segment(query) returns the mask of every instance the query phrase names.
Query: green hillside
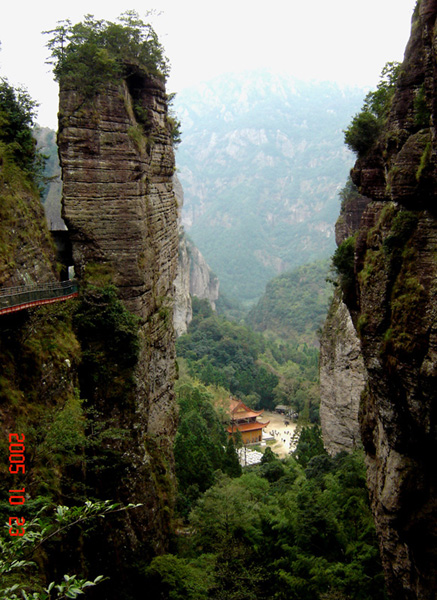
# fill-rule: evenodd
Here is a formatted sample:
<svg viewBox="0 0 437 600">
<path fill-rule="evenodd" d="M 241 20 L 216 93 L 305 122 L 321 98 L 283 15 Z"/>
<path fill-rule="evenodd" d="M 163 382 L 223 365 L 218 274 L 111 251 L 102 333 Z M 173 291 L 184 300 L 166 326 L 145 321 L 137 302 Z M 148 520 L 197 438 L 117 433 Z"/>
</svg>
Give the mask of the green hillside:
<svg viewBox="0 0 437 600">
<path fill-rule="evenodd" d="M 332 285 L 326 281 L 330 267 L 330 261 L 326 259 L 302 266 L 290 272 L 277 276 L 268 283 L 264 294 L 247 316 L 247 322 L 253 329 L 263 332 L 268 335 L 286 340 L 305 342 L 314 345 L 318 339 L 318 331 L 326 317 L 328 307 L 332 293 Z"/>
<path fill-rule="evenodd" d="M 362 103 L 363 90 L 343 90 L 334 83 L 305 83 L 262 72 L 216 79 L 203 85 L 180 92 L 174 101 L 177 113 L 182 122 L 182 142 L 177 153 L 177 164 L 185 195 L 183 219 L 185 227 L 221 281 L 221 289 L 225 294 L 250 306 L 260 297 L 267 282 L 276 275 L 301 265 L 331 255 L 335 247 L 333 229 L 338 210 L 338 191 L 343 185 L 353 161 L 352 153 L 345 148 L 343 130 Z"/>
</svg>

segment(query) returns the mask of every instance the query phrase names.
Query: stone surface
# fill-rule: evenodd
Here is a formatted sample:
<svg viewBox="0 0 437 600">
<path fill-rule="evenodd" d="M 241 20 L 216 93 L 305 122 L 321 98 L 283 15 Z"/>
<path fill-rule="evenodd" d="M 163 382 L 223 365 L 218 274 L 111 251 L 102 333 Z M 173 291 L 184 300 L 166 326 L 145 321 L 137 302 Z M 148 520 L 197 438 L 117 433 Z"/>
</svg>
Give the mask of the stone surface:
<svg viewBox="0 0 437 600">
<path fill-rule="evenodd" d="M 321 398 L 320 415 L 324 445 L 328 452 L 332 455 L 342 451 L 351 451 L 361 445 L 358 417 L 361 394 L 364 388 L 366 376 L 359 340 L 347 308 L 341 298 L 341 294 L 337 292 L 330 308 L 329 314 L 325 323 L 320 351 L 320 390 Z"/>
<path fill-rule="evenodd" d="M 195 296 L 201 299 L 207 299 L 214 311 L 216 308 L 216 302 L 219 296 L 219 280 L 212 272 L 202 254 L 189 238 L 182 232 L 180 233 L 178 271 L 175 283 L 174 327 L 177 336 L 181 335 L 187 331 L 187 328 L 192 318 L 192 311 L 191 298 Z"/>
<path fill-rule="evenodd" d="M 180 234 L 178 264 L 177 276 L 175 280 L 175 300 L 173 317 L 175 332 L 177 337 L 187 332 L 188 326 L 192 319 L 192 305 L 190 291 L 190 258 L 187 246 L 187 239 L 182 230 Z"/>
<path fill-rule="evenodd" d="M 186 332 L 188 326 L 192 319 L 192 308 L 191 297 L 195 296 L 201 299 L 208 299 L 214 311 L 215 303 L 218 299 L 219 293 L 219 280 L 211 271 L 202 254 L 190 239 L 186 236 L 182 224 L 182 210 L 184 197 L 182 186 L 176 174 L 174 180 L 174 187 L 178 204 L 179 218 L 179 254 L 177 275 L 175 281 L 175 297 L 173 318 L 175 331 L 178 337 Z"/>
<path fill-rule="evenodd" d="M 217 309 L 215 303 L 218 299 L 219 295 L 219 280 L 212 272 L 202 254 L 194 244 L 188 240 L 187 248 L 190 255 L 190 294 L 199 298 L 209 300 L 213 310 Z"/>
<path fill-rule="evenodd" d="M 116 406 L 106 406 L 108 422 L 112 417 L 131 433 L 125 451 L 131 465 L 126 480 L 113 482 L 113 498 L 144 505 L 125 518 L 113 550 L 126 562 L 139 550 L 153 554 L 165 550 L 174 497 L 174 479 L 172 449 L 177 418 L 173 386 L 175 375 L 175 355 L 172 316 L 178 252 L 177 208 L 172 179 L 174 171 L 174 153 L 167 119 L 167 101 L 163 81 L 138 73 L 117 85 L 108 85 L 105 91 L 85 100 L 76 90 L 61 88 L 58 143 L 63 177 L 63 216 L 70 232 L 76 273 L 80 279 L 90 265 L 104 265 L 111 271 L 113 280 L 126 307 L 139 318 L 140 356 L 136 372 L 134 403 L 121 411 Z M 133 103 L 139 103 L 147 116 L 146 125 L 137 122 Z"/>
<path fill-rule="evenodd" d="M 366 372 L 361 352 L 360 341 L 345 303 L 341 289 L 337 286 L 322 333 L 320 344 L 320 414 L 324 445 L 331 456 L 341 451 L 352 451 L 361 444 L 358 416 L 361 396 L 366 382 Z M 354 186 L 349 186 L 343 200 L 340 214 L 335 227 L 337 246 L 356 233 L 360 228 L 365 211 L 371 201 L 359 193 Z"/>
<path fill-rule="evenodd" d="M 353 194 L 352 198 L 346 200 L 340 214 L 335 226 L 335 236 L 337 247 L 349 237 L 355 234 L 358 230 L 360 226 L 362 216 L 365 209 L 371 200 L 364 196 L 357 194 Z"/>
</svg>

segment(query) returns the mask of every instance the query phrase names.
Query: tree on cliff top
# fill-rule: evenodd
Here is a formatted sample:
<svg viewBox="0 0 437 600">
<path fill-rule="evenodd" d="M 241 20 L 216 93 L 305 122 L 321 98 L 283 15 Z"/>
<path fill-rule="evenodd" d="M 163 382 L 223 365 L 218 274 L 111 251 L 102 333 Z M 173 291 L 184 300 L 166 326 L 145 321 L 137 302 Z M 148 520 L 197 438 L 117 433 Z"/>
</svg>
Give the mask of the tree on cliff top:
<svg viewBox="0 0 437 600">
<path fill-rule="evenodd" d="M 389 112 L 396 84 L 401 68 L 401 64 L 395 61 L 386 63 L 382 71 L 380 79 L 376 90 L 368 93 L 365 99 L 361 112 L 356 115 L 348 127 L 344 132 L 346 145 L 360 157 L 364 155 L 372 146 L 380 132 Z"/>
<path fill-rule="evenodd" d="M 70 20 L 59 21 L 55 29 L 43 32 L 52 36 L 47 44 L 51 54 L 49 62 L 53 67 L 55 79 L 65 85 L 71 85 L 87 94 L 93 94 L 104 84 L 127 75 L 134 70 L 157 76 L 165 80 L 169 72 L 169 63 L 156 33 L 151 25 L 144 22 L 135 11 L 126 11 L 117 19 L 117 23 L 104 20 L 96 20 L 93 15 L 87 15 L 82 22 L 72 25 Z"/>
</svg>

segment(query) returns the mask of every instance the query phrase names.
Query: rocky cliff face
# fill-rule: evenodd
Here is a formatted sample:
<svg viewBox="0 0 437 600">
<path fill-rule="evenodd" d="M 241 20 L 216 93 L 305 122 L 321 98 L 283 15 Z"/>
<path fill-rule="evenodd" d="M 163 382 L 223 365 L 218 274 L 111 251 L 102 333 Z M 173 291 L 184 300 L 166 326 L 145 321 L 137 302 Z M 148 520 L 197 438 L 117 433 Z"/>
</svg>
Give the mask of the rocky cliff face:
<svg viewBox="0 0 437 600">
<path fill-rule="evenodd" d="M 214 311 L 215 303 L 218 299 L 219 293 L 219 280 L 211 271 L 202 254 L 186 235 L 182 225 L 182 210 L 184 198 L 183 189 L 178 177 L 174 175 L 174 188 L 178 204 L 179 238 L 179 254 L 177 274 L 175 281 L 175 297 L 173 318 L 175 331 L 177 336 L 186 333 L 188 326 L 192 319 L 192 308 L 191 297 L 196 296 L 201 299 L 208 299 Z"/>
<path fill-rule="evenodd" d="M 344 300 L 341 288 L 337 287 L 322 333 L 320 349 L 320 392 L 321 396 L 320 415 L 325 448 L 332 456 L 341 451 L 351 451 L 360 445 L 360 434 L 358 416 L 361 396 L 366 382 L 366 372 L 362 356 L 359 337 L 353 324 L 352 319 Z M 371 200 L 359 194 L 352 182 L 348 182 L 344 190 L 344 196 L 339 217 L 335 226 L 336 242 L 338 246 L 357 233 L 360 227 L 362 215 Z"/>
<path fill-rule="evenodd" d="M 172 446 L 176 427 L 176 413 L 173 386 L 175 375 L 175 357 L 172 313 L 178 250 L 177 208 L 173 187 L 174 157 L 172 143 L 166 119 L 167 108 L 164 84 L 159 79 L 136 72 L 117 85 L 108 85 L 105 91 L 85 100 L 76 90 L 61 88 L 58 144 L 63 176 L 63 216 L 70 231 L 76 273 L 80 279 L 91 269 L 103 269 L 110 274 L 126 307 L 139 318 L 140 354 L 136 370 L 133 399 L 122 407 L 109 404 L 104 408 L 108 422 L 111 418 L 130 433 L 124 448 L 130 466 L 123 481 L 113 481 L 113 497 L 125 501 L 143 503 L 143 507 L 135 510 L 123 523 L 120 541 L 114 541 L 126 561 L 145 546 L 153 553 L 163 550 L 173 502 L 172 492 L 173 474 Z M 140 104 L 142 115 L 147 114 L 146 122 L 139 123 L 135 115 Z"/>
<path fill-rule="evenodd" d="M 218 300 L 219 294 L 219 280 L 212 272 L 202 254 L 196 246 L 189 240 L 187 240 L 187 248 L 190 258 L 190 294 L 199 298 L 209 300 L 214 311 L 216 307 L 214 303 Z"/>
<path fill-rule="evenodd" d="M 342 451 L 351 451 L 360 445 L 360 435 L 358 417 L 360 401 L 360 397 L 365 385 L 366 375 L 358 336 L 353 325 L 351 317 L 340 293 L 337 291 L 324 326 L 320 352 L 320 393 L 321 397 L 320 414 L 323 438 L 325 447 L 330 454 L 334 455 Z"/>
<path fill-rule="evenodd" d="M 351 176 L 361 192 L 372 200 L 364 210 L 355 245 L 355 253 L 350 275 L 353 281 L 345 297 L 355 328 L 358 332 L 368 382 L 361 399 L 360 428 L 368 465 L 368 482 L 389 592 L 393 598 L 430 600 L 437 595 L 437 573 L 435 567 L 437 556 L 437 476 L 433 462 L 437 449 L 437 416 L 435 408 L 435 396 L 437 372 L 437 235 L 435 196 L 437 184 L 436 136 L 437 96 L 435 32 L 437 16 L 437 1 L 423 0 L 416 6 L 411 35 L 389 116 L 382 132 L 371 149 L 357 161 Z"/>
<path fill-rule="evenodd" d="M 218 299 L 219 295 L 219 280 L 212 272 L 209 267 L 202 254 L 189 238 L 181 231 L 180 236 L 178 270 L 175 286 L 174 324 L 175 330 L 177 336 L 187 332 L 187 328 L 192 319 L 192 310 L 191 297 L 195 296 L 201 299 L 207 299 L 210 303 L 213 310 L 217 309 L 215 303 Z"/>
</svg>

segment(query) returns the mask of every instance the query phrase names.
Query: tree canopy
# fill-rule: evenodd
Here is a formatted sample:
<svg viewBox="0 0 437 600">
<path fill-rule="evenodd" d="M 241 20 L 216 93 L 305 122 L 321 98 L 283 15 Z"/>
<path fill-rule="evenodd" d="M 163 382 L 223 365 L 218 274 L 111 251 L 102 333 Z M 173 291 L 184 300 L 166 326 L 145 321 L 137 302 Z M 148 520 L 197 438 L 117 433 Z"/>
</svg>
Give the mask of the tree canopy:
<svg viewBox="0 0 437 600">
<path fill-rule="evenodd" d="M 351 123 L 345 131 L 345 142 L 347 146 L 359 156 L 363 156 L 370 148 L 373 144 L 380 132 L 383 124 L 387 118 L 390 108 L 395 89 L 396 84 L 401 68 L 401 64 L 395 61 L 386 63 L 381 73 L 380 81 L 377 86 L 377 89 L 368 93 L 365 99 L 361 112 L 354 116 Z"/>
<path fill-rule="evenodd" d="M 115 22 L 95 19 L 93 15 L 87 15 L 82 22 L 72 25 L 70 20 L 59 21 L 55 29 L 43 32 L 51 36 L 47 46 L 51 53 L 48 63 L 53 65 L 55 79 L 66 85 L 71 84 L 89 94 L 95 93 L 101 86 L 109 81 L 116 80 L 139 70 L 146 74 L 153 75 L 166 79 L 169 72 L 169 64 L 157 35 L 152 26 L 141 19 L 136 11 L 129 10 L 121 14 Z"/>
<path fill-rule="evenodd" d="M 146 572 L 148 587 L 155 597 L 201 600 L 211 599 L 224 600 L 274 599 L 279 600 L 386 600 L 378 548 L 365 483 L 365 469 L 362 453 L 340 454 L 333 459 L 326 454 L 317 455 L 318 440 L 308 432 L 306 443 L 305 465 L 297 463 L 292 457 L 283 462 L 271 457 L 263 464 L 247 469 L 239 479 L 220 474 L 214 484 L 199 499 L 190 514 L 190 533 L 175 553 L 155 558 Z"/>
<path fill-rule="evenodd" d="M 260 363 L 258 359 L 265 348 L 265 342 L 262 336 L 243 325 L 239 325 L 213 313 L 208 302 L 193 298 L 193 319 L 188 329 L 188 333 L 180 337 L 177 341 L 177 352 L 179 357 L 186 358 L 189 366 L 190 374 L 197 377 L 206 385 L 217 385 L 225 387 L 233 394 L 245 400 L 250 396 L 256 397 L 255 401 L 266 407 L 272 406 L 274 397 L 273 391 L 278 383 L 278 377 Z"/>
<path fill-rule="evenodd" d="M 0 142 L 2 153 L 8 154 L 14 161 L 17 165 L 26 171 L 34 173 L 37 169 L 38 159 L 38 154 L 36 151 L 36 144 L 32 132 L 32 128 L 35 120 L 37 103 L 33 101 L 27 91 L 23 88 L 15 88 L 10 85 L 6 79 L 0 77 Z"/>
</svg>

